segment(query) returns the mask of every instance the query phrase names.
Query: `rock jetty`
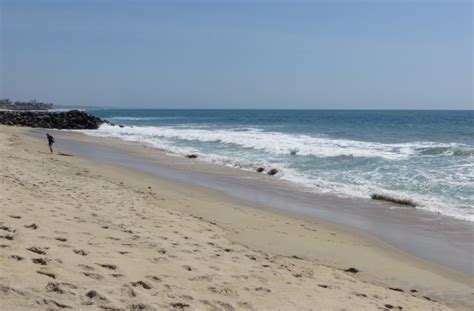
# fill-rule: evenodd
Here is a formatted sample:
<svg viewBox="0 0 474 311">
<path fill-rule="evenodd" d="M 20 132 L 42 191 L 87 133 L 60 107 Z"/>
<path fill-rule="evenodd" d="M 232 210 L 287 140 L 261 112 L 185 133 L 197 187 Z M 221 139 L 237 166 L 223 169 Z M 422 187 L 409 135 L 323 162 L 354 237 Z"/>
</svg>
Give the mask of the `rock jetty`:
<svg viewBox="0 0 474 311">
<path fill-rule="evenodd" d="M 101 124 L 109 122 L 85 112 L 76 110 L 70 110 L 72 111 L 60 112 L 28 111 L 0 111 L 0 124 L 12 126 L 20 126 L 38 128 L 63 129 L 97 129 Z"/>
</svg>

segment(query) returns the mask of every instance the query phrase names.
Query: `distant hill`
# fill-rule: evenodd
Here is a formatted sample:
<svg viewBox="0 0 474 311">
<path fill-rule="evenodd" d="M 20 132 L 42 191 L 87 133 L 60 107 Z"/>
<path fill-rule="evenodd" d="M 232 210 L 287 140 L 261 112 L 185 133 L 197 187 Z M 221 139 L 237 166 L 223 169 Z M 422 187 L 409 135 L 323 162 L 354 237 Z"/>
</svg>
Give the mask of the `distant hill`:
<svg viewBox="0 0 474 311">
<path fill-rule="evenodd" d="M 0 99 L 0 109 L 13 110 L 47 110 L 54 109 L 54 105 L 51 103 L 47 103 L 37 102 L 36 100 L 32 100 L 28 102 L 21 102 L 19 101 L 13 102 L 8 99 Z"/>
</svg>

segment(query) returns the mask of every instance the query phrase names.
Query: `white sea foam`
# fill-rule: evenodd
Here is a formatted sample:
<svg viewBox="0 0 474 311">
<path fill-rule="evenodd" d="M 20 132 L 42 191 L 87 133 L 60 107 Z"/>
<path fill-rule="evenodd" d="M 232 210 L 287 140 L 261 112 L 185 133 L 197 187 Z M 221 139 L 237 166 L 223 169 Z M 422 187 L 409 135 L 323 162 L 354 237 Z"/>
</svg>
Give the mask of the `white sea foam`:
<svg viewBox="0 0 474 311">
<path fill-rule="evenodd" d="M 449 198 L 417 193 L 412 191 L 392 190 L 382 187 L 365 179 L 354 176 L 354 182 L 350 183 L 332 182 L 327 180 L 323 177 L 307 176 L 303 176 L 298 172 L 293 172 L 290 170 L 283 175 L 282 178 L 293 182 L 297 182 L 306 186 L 311 185 L 315 191 L 334 194 L 343 197 L 369 198 L 374 193 L 382 193 L 394 197 L 404 199 L 409 199 L 413 201 L 417 204 L 417 208 L 423 210 L 448 216 L 458 219 L 474 222 L 474 214 L 472 214 L 472 207 L 466 206 L 466 209 L 461 209 L 458 202 L 456 200 Z"/>
<path fill-rule="evenodd" d="M 128 137 L 132 136 L 143 139 L 176 139 L 188 141 L 209 142 L 237 145 L 244 148 L 259 150 L 276 155 L 287 155 L 295 151 L 300 156 L 329 157 L 347 156 L 365 158 L 373 158 L 378 157 L 390 160 L 402 160 L 420 152 L 424 152 L 431 148 L 443 148 L 444 152 L 450 148 L 458 147 L 458 144 L 437 144 L 429 142 L 423 142 L 392 144 L 387 144 L 339 139 L 275 132 L 268 132 L 248 127 L 245 131 L 241 129 L 232 129 L 179 128 L 166 126 L 158 127 L 153 126 L 147 127 L 121 127 L 107 125 L 103 125 L 96 131 L 97 135 L 120 137 Z"/>
<path fill-rule="evenodd" d="M 279 169 L 278 178 L 302 185 L 313 191 L 324 193 L 332 193 L 340 196 L 369 198 L 372 193 L 385 193 L 396 197 L 409 198 L 415 201 L 421 209 L 473 222 L 472 206 L 463 209 L 455 199 L 408 191 L 391 191 L 375 181 L 389 178 L 403 183 L 405 177 L 387 175 L 387 171 L 381 172 L 379 167 L 370 172 L 366 172 L 371 178 L 359 173 L 347 172 L 350 176 L 350 182 L 338 181 L 333 179 L 330 172 L 320 175 L 307 173 L 291 168 L 289 163 L 283 162 L 281 156 L 288 156 L 296 151 L 296 155 L 323 158 L 342 156 L 360 158 L 381 158 L 395 164 L 399 161 L 408 159 L 412 156 L 453 155 L 446 150 L 470 150 L 469 147 L 459 144 L 444 144 L 428 142 L 419 142 L 400 144 L 387 144 L 347 140 L 274 132 L 266 132 L 257 128 L 223 129 L 213 130 L 201 127 L 144 127 L 140 126 L 123 127 L 103 125 L 96 131 L 85 131 L 91 135 L 113 137 L 146 143 L 156 148 L 183 155 L 196 152 L 201 160 L 222 165 L 253 171 L 258 167 L 275 168 Z M 203 151 L 189 146 L 194 142 L 214 143 L 237 147 L 244 153 L 246 149 L 267 153 L 265 158 L 258 157 L 258 161 L 249 160 L 238 154 L 217 154 L 212 150 Z M 474 163 L 470 162 L 465 164 L 451 167 L 449 176 L 440 181 L 458 187 L 473 181 Z M 428 180 L 436 178 L 436 172 L 426 172 L 420 171 L 419 175 Z M 177 145 L 177 141 L 185 142 Z"/>
<path fill-rule="evenodd" d="M 130 121 L 142 121 L 159 120 L 176 119 L 180 119 L 184 117 L 139 117 L 119 116 L 113 116 L 111 117 L 107 117 L 108 120 Z"/>
</svg>

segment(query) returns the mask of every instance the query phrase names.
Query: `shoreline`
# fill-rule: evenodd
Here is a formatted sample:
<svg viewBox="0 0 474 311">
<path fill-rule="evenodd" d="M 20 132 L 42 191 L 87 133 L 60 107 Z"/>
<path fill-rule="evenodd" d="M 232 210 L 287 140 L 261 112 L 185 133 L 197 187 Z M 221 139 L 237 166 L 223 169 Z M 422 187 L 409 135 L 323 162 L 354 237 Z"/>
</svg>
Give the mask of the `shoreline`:
<svg viewBox="0 0 474 311">
<path fill-rule="evenodd" d="M 203 161 L 250 171 L 278 169 L 276 177 L 307 188 L 316 193 L 330 193 L 337 196 L 367 199 L 374 194 L 387 195 L 397 199 L 410 199 L 416 208 L 463 220 L 474 222 L 469 190 L 469 158 L 472 154 L 472 142 L 462 136 L 452 137 L 432 128 L 428 134 L 421 127 L 417 133 L 410 125 L 403 127 L 404 135 L 390 134 L 391 129 L 382 127 L 372 134 L 362 129 L 344 130 L 348 124 L 343 122 L 345 115 L 337 112 L 304 114 L 284 113 L 268 114 L 273 118 L 291 118 L 291 122 L 278 125 L 272 121 L 258 125 L 259 120 L 265 120 L 265 113 L 235 112 L 235 119 L 225 119 L 233 115 L 221 111 L 205 113 L 189 111 L 175 112 L 145 111 L 129 109 L 97 112 L 101 116 L 106 117 L 115 122 L 124 122 L 123 127 L 102 125 L 97 131 L 85 131 L 88 135 L 102 137 L 115 137 L 128 141 L 137 141 L 184 156 L 194 153 Z M 406 112 L 398 116 L 380 112 L 380 118 L 392 117 L 399 122 L 411 122 L 414 117 Z M 355 113 L 348 116 L 352 122 L 365 116 Z M 293 119 L 297 114 L 302 123 L 300 127 Z M 436 114 L 432 116 L 442 121 L 443 114 Z M 365 115 L 369 118 L 377 117 L 376 113 Z M 326 123 L 328 119 L 335 120 L 334 124 Z M 311 125 L 310 119 L 318 121 Z"/>
<path fill-rule="evenodd" d="M 424 214 L 439 215 L 448 219 L 454 219 L 474 225 L 474 221 L 469 220 L 462 216 L 443 213 L 427 208 L 420 204 L 415 197 L 390 194 L 385 191 L 375 191 L 365 196 L 361 196 L 352 194 L 322 191 L 314 191 L 317 189 L 313 186 L 308 186 L 303 182 L 278 176 L 280 168 L 270 165 L 265 166 L 264 164 L 251 166 L 228 165 L 221 162 L 212 160 L 206 156 L 202 157 L 198 154 L 181 152 L 177 151 L 162 149 L 153 145 L 152 143 L 144 141 L 130 140 L 123 139 L 123 137 L 119 137 L 96 135 L 92 132 L 82 133 L 90 137 L 97 138 L 111 144 L 115 140 L 125 144 L 151 147 L 150 150 L 162 153 L 168 156 L 181 158 L 183 157 L 195 159 L 200 163 L 220 167 L 224 169 L 236 169 L 241 170 L 252 177 L 269 175 L 279 179 L 279 183 L 288 185 L 289 188 L 297 189 L 298 188 L 304 191 L 313 192 L 318 196 L 330 196 L 349 200 L 353 199 L 362 202 L 377 200 L 384 204 L 391 207 L 396 208 L 408 207 L 416 209 L 419 213 Z M 269 172 L 275 170 L 274 174 Z M 367 203 L 372 204 L 373 202 Z"/>
<path fill-rule="evenodd" d="M 355 198 L 343 198 L 330 194 L 316 194 L 296 186 L 290 182 L 262 174 L 257 173 L 173 155 L 143 143 L 126 141 L 116 138 L 109 138 L 90 136 L 80 132 L 70 131 L 61 131 L 56 134 L 62 140 L 61 145 L 66 151 L 95 161 L 111 163 L 148 173 L 163 179 L 211 189 L 238 200 L 260 208 L 281 211 L 335 224 L 361 232 L 381 240 L 401 250 L 435 263 L 458 270 L 471 276 L 474 275 L 472 260 L 474 256 L 474 242 L 472 238 L 473 226 L 471 222 L 412 208 L 408 208 L 374 200 Z M 30 132 L 33 136 L 44 137 L 43 130 L 35 130 Z"/>
<path fill-rule="evenodd" d="M 147 223 L 155 212 L 167 212 L 180 215 L 177 219 L 180 234 L 185 234 L 188 229 L 180 220 L 191 226 L 199 226 L 203 223 L 213 230 L 219 229 L 219 243 L 230 243 L 229 249 L 238 248 L 238 253 L 226 250 L 212 261 L 221 261 L 232 270 L 238 270 L 246 266 L 237 255 L 245 251 L 259 262 L 261 256 L 271 258 L 261 272 L 257 267 L 260 280 L 267 280 L 266 286 L 254 287 L 270 290 L 267 294 L 273 302 L 266 300 L 261 292 L 253 294 L 239 291 L 239 280 L 226 279 L 223 283 L 231 287 L 225 297 L 226 303 L 242 308 L 232 297 L 245 297 L 256 310 L 287 305 L 282 299 L 286 298 L 283 279 L 293 284 L 295 290 L 288 292 L 294 295 L 291 303 L 304 309 L 305 298 L 294 291 L 305 293 L 308 304 L 316 298 L 321 308 L 332 309 L 343 306 L 361 309 L 403 305 L 405 309 L 444 309 L 441 305 L 429 299 L 440 301 L 459 309 L 471 309 L 472 278 L 447 268 L 410 255 L 366 234 L 324 221 L 301 216 L 287 211 L 264 209 L 211 189 L 153 176 L 134 169 L 105 162 L 90 161 L 74 153 L 72 157 L 51 156 L 42 151 L 45 147 L 43 143 L 17 129 L 0 127 L 0 133 L 5 137 L 15 135 L 10 144 L 14 151 L 26 150 L 24 154 L 6 153 L 11 159 L 18 158 L 15 163 L 26 163 L 21 157 L 37 160 L 53 175 L 53 179 L 62 177 L 54 172 L 56 166 L 66 166 L 72 172 L 68 179 L 83 178 L 104 188 L 104 193 L 115 187 L 121 188 L 112 194 L 119 196 L 121 192 L 129 193 L 131 197 L 147 201 L 139 210 L 139 214 L 146 218 L 131 217 L 137 208 L 119 212 L 122 216 L 134 218 L 135 231 L 151 233 Z M 103 223 L 117 216 L 110 213 L 113 209 L 114 196 L 110 195 L 101 199 L 91 216 L 81 215 L 84 221 L 73 226 L 91 226 L 94 213 L 99 214 Z M 287 280 L 276 268 L 277 263 L 303 272 L 292 272 Z M 328 289 L 327 281 L 337 282 L 345 283 L 328 287 L 343 293 L 344 297 L 319 291 Z M 176 272 L 176 275 L 167 275 L 177 282 L 172 293 L 181 292 L 186 285 L 175 280 L 183 272 Z M 57 191 L 51 195 L 71 194 L 62 184 L 50 186 Z M 7 280 L 13 281 L 21 272 L 8 261 L 11 272 Z M 353 294 L 356 287 L 369 292 L 369 288 L 380 293 L 357 295 Z M 197 256 L 191 265 L 202 273 L 202 263 Z M 266 268 L 278 275 L 278 280 L 269 281 Z M 20 213 L 18 202 L 13 201 L 7 208 Z M 326 268 L 331 274 L 323 285 L 318 278 L 324 278 Z M 360 273 L 337 272 L 349 268 L 359 269 Z M 91 228 L 94 238 L 101 236 L 101 232 Z M 198 301 L 188 300 L 185 304 L 192 308 Z M 82 197 L 92 195 L 89 191 L 82 189 Z M 388 298 L 397 301 L 398 305 L 385 302 Z M 318 288 L 318 296 L 313 290 L 307 291 L 314 285 Z M 63 211 L 65 217 L 71 218 L 71 211 Z M 40 204 L 41 196 L 29 204 Z M 156 240 L 152 235 L 147 235 L 149 243 Z M 193 288 L 194 298 L 202 292 Z M 5 278 L 0 268 L 0 283 Z M 104 250 L 109 248 L 107 243 L 101 243 Z M 168 238 L 173 235 L 173 231 L 166 231 Z M 37 221 L 49 221 L 44 217 L 39 217 Z M 100 144 L 104 144 L 105 140 L 97 139 Z M 106 291 L 104 296 L 114 296 Z M 7 260 L 2 253 L 1 261 Z M 154 206 L 151 210 L 143 206 Z M 128 221 L 126 217 L 118 222 Z M 255 282 L 247 279 L 244 283 Z M 196 165 L 188 160 L 190 166 Z M 213 242 L 203 237 L 204 241 Z"/>
</svg>

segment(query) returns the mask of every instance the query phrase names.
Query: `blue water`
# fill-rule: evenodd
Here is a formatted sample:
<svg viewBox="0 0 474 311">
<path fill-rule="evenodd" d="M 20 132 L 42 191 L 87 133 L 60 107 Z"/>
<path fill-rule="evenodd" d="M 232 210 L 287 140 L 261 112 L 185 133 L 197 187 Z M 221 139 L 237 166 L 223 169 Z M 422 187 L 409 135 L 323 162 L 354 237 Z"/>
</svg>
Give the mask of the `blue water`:
<svg viewBox="0 0 474 311">
<path fill-rule="evenodd" d="M 419 208 L 474 222 L 474 111 L 380 111 L 278 110 L 121 110 L 91 110 L 93 114 L 125 127 L 105 125 L 96 131 L 86 131 L 90 135 L 117 137 L 125 140 L 140 141 L 161 149 L 178 154 L 197 153 L 201 160 L 249 170 L 264 167 L 267 171 L 274 167 L 279 170 L 276 177 L 306 186 L 310 191 L 330 193 L 340 196 L 369 198 L 372 193 L 383 193 L 402 198 L 410 198 L 417 203 Z"/>
</svg>

